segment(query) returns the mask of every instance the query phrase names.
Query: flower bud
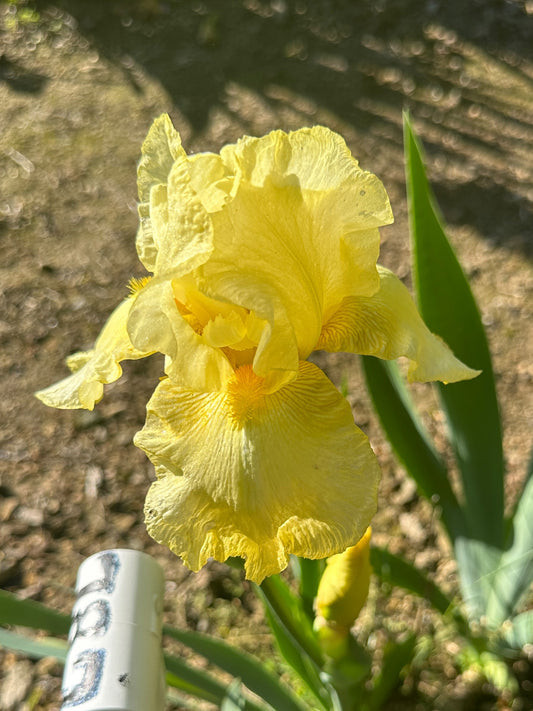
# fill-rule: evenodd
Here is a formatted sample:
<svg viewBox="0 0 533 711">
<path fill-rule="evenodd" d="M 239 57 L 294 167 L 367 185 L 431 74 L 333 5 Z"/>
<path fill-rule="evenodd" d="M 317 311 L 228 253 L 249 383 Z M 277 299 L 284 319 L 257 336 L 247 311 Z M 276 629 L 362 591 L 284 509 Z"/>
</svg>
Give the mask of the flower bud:
<svg viewBox="0 0 533 711">
<path fill-rule="evenodd" d="M 330 557 L 319 585 L 315 606 L 316 610 L 315 629 L 326 653 L 335 657 L 340 653 L 348 636 L 351 627 L 358 616 L 367 599 L 371 574 L 370 549 L 371 528 L 369 527 L 359 542 L 342 553 Z"/>
</svg>

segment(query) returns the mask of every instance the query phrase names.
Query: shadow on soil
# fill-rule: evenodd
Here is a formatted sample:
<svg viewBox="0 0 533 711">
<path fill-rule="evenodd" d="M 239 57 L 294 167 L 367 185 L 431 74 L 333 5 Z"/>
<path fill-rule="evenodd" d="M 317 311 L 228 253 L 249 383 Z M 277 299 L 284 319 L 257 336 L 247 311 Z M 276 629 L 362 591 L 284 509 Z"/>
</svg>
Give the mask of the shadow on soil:
<svg viewBox="0 0 533 711">
<path fill-rule="evenodd" d="M 333 13 L 329 2 L 261 2 L 257 0 L 225 3 L 223 12 L 217 3 L 205 2 L 186 4 L 148 0 L 85 3 L 79 0 L 36 1 L 40 13 L 60 8 L 76 19 L 79 30 L 100 54 L 120 67 L 135 90 L 142 92 L 131 66 L 139 65 L 162 84 L 197 133 L 206 127 L 213 108 L 222 103 L 229 81 L 257 93 L 266 104 L 276 108 L 269 87 L 276 86 L 330 110 L 359 131 L 375 130 L 401 146 L 401 111 L 407 107 L 416 115 L 434 121 L 432 103 L 439 103 L 443 96 L 460 102 L 465 114 L 474 103 L 484 105 L 478 86 L 465 80 L 465 47 L 485 53 L 533 89 L 533 80 L 520 68 L 533 57 L 533 24 L 518 3 L 452 2 L 446 3 L 391 0 L 337 3 Z M 531 254 L 533 245 L 525 236 L 524 222 L 532 218 L 532 202 L 515 195 L 513 187 L 474 175 L 465 191 L 448 186 L 435 186 L 448 221 L 471 224 L 492 241 Z M 507 148 L 498 146 L 493 135 L 470 125 L 466 132 L 469 143 L 504 154 Z M 530 122 L 520 118 L 514 120 L 518 137 L 528 136 L 528 149 L 533 150 Z M 452 105 L 436 116 L 448 131 L 462 133 L 460 126 L 446 118 L 455 111 Z M 19 78 L 20 90 L 37 90 L 46 77 Z M 504 104 L 499 112 L 494 100 L 489 107 L 497 124 L 507 114 Z M 495 214 L 477 208 L 488 204 L 487 193 L 492 205 L 504 206 Z M 523 235 L 506 244 L 508 234 Z M 453 149 L 437 148 L 445 155 Z"/>
</svg>

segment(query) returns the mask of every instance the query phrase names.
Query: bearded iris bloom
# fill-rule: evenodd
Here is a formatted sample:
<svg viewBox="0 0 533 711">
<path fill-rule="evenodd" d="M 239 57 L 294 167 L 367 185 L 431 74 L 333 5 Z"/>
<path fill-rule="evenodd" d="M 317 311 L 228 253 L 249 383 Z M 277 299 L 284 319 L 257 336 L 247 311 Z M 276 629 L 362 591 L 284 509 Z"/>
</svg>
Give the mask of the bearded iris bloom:
<svg viewBox="0 0 533 711">
<path fill-rule="evenodd" d="M 111 315 L 92 351 L 72 355 L 68 361 L 71 376 L 37 394 L 43 402 L 54 407 L 92 409 L 103 393 L 103 386 L 121 376 L 120 361 L 160 352 L 165 355 L 165 375 L 148 403 L 146 424 L 134 441 L 152 460 L 158 477 L 148 492 L 145 510 L 147 529 L 156 540 L 168 546 L 196 571 L 211 557 L 223 561 L 232 555 L 244 558 L 247 578 L 257 582 L 285 568 L 290 554 L 311 558 L 329 557 L 356 543 L 364 533 L 375 510 L 379 467 L 365 435 L 355 426 L 349 405 L 318 367 L 307 360 L 314 350 L 355 352 L 392 360 L 403 355 L 410 359 L 409 379 L 451 382 L 475 376 L 422 321 L 406 288 L 391 272 L 377 265 L 380 227 L 393 221 L 385 188 L 374 175 L 361 169 L 340 136 L 321 126 L 290 132 L 275 131 L 261 138 L 246 137 L 216 153 L 187 155 L 167 115 L 156 119 L 143 145 L 138 174 L 140 224 L 137 239 L 138 256 L 150 275 L 131 284 L 131 293 Z"/>
</svg>

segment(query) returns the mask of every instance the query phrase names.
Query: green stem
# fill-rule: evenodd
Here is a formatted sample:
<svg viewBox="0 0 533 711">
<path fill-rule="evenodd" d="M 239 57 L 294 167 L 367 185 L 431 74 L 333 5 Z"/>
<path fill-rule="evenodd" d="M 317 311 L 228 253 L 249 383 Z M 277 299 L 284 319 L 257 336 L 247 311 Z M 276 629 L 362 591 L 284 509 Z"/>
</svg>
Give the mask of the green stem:
<svg viewBox="0 0 533 711">
<path fill-rule="evenodd" d="M 319 648 L 318 643 L 312 644 L 313 638 L 303 633 L 297 621 L 293 619 L 286 607 L 280 599 L 274 586 L 269 578 L 267 578 L 261 583 L 260 588 L 271 607 L 282 623 L 297 642 L 319 668 L 323 670 L 324 660 Z"/>
</svg>

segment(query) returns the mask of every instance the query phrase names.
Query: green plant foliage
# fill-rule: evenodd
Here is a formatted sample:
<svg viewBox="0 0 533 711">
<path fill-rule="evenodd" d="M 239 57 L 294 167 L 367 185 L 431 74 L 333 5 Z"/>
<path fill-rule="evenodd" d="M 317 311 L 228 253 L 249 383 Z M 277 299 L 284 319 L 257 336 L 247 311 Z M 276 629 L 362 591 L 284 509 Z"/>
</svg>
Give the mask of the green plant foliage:
<svg viewBox="0 0 533 711">
<path fill-rule="evenodd" d="M 7 625 L 18 625 L 35 629 L 43 630 L 55 635 L 64 635 L 68 634 L 71 622 L 70 617 L 54 610 L 40 603 L 30 600 L 21 599 L 6 591 L 0 589 L 0 624 Z"/>
<path fill-rule="evenodd" d="M 429 500 L 434 502 L 436 496 L 441 507 L 443 522 L 451 539 L 464 533 L 467 524 L 463 513 L 451 488 L 445 466 L 439 457 L 420 419 L 396 364 L 365 355 L 362 360 L 367 386 L 377 414 L 397 457 L 416 482 L 421 493 Z"/>
<path fill-rule="evenodd" d="M 228 686 L 217 680 L 213 676 L 202 670 L 189 665 L 183 660 L 175 656 L 165 654 L 164 659 L 167 672 L 166 678 L 167 684 L 188 694 L 220 706 L 228 694 Z M 246 699 L 243 708 L 247 711 L 266 711 L 266 707 Z"/>
<path fill-rule="evenodd" d="M 245 708 L 246 700 L 242 693 L 241 686 L 241 682 L 239 678 L 236 678 L 230 685 L 227 690 L 226 695 L 221 704 L 220 711 L 241 711 Z"/>
<path fill-rule="evenodd" d="M 512 519 L 508 539 L 508 546 L 501 556 L 489 595 L 487 606 L 487 614 L 490 624 L 498 626 L 511 617 L 517 610 L 523 598 L 528 591 L 533 580 L 533 477 L 530 470 Z M 529 641 L 533 641 L 533 634 Z"/>
<path fill-rule="evenodd" d="M 470 381 L 437 386 L 447 416 L 451 439 L 461 472 L 470 537 L 495 547 L 502 547 L 504 540 L 504 495 L 503 491 L 504 469 L 500 420 L 489 349 L 478 309 L 467 281 L 452 248 L 447 239 L 424 168 L 421 148 L 407 113 L 404 118 L 405 160 L 413 259 L 413 276 L 421 313 L 429 328 L 444 339 L 460 359 L 471 367 L 482 371 L 481 375 Z"/>
<path fill-rule="evenodd" d="M 504 627 L 503 634 L 503 642 L 512 649 L 518 650 L 529 644 L 533 644 L 533 610 L 529 610 L 516 616 L 508 626 Z"/>
<path fill-rule="evenodd" d="M 300 558 L 294 556 L 291 558 L 292 568 L 296 577 L 299 581 L 299 594 L 302 601 L 303 609 L 311 622 L 314 618 L 313 604 L 317 593 L 319 582 L 325 567 L 325 560 L 315 560 Z"/>
<path fill-rule="evenodd" d="M 453 545 L 458 568 L 462 599 L 468 618 L 463 617 L 458 606 L 416 568 L 385 550 L 373 548 L 371 560 L 376 574 L 382 579 L 426 598 L 442 615 L 451 613 L 457 630 L 474 656 L 471 666 L 500 689 L 515 689 L 514 679 L 507 676 L 505 665 L 498 655 L 533 642 L 533 611 L 519 613 L 533 581 L 533 458 L 514 511 L 507 522 L 504 518 L 504 469 L 500 421 L 489 350 L 478 310 L 467 281 L 446 236 L 425 171 L 421 147 L 406 114 L 404 120 L 405 153 L 410 225 L 412 235 L 414 279 L 421 312 L 430 329 L 449 343 L 458 357 L 470 366 L 482 370 L 481 375 L 471 381 L 437 386 L 449 426 L 449 436 L 461 475 L 463 496 L 458 499 L 452 490 L 448 472 L 422 424 L 396 365 L 365 356 L 363 363 L 368 389 L 385 432 L 398 458 L 416 482 L 421 493 L 433 502 L 437 495 L 443 523 Z"/>
<path fill-rule="evenodd" d="M 288 589 L 284 590 L 284 583 L 277 577 L 264 580 L 261 587 L 256 586 L 256 591 L 265 608 L 266 617 L 275 640 L 282 657 L 304 683 L 306 687 L 324 709 L 329 710 L 331 706 L 330 696 L 320 676 L 320 672 L 324 664 L 324 660 L 312 631 L 300 634 L 298 619 L 291 619 L 291 610 L 296 610 L 295 599 L 291 599 L 292 594 Z M 310 649 L 306 648 L 307 640 L 311 640 Z M 301 609 L 299 615 L 305 615 Z M 272 584 L 273 580 L 279 581 Z"/>
<path fill-rule="evenodd" d="M 264 580 L 260 588 L 255 588 L 261 591 L 269 606 L 296 641 L 319 668 L 324 662 L 321 650 L 315 636 L 310 622 L 303 608 L 301 599 L 292 592 L 279 576 L 272 576 Z"/>
<path fill-rule="evenodd" d="M 195 632 L 180 630 L 164 625 L 163 634 L 177 640 L 236 678 L 238 677 L 249 690 L 255 693 L 276 709 L 287 711 L 302 711 L 302 707 L 297 698 L 291 691 L 282 685 L 276 676 L 272 674 L 256 659 L 215 638 Z"/>
<path fill-rule="evenodd" d="M 21 653 L 32 659 L 39 659 L 47 657 L 55 658 L 64 664 L 67 655 L 68 647 L 65 641 L 55 638 L 47 638 L 35 639 L 1 628 L 0 629 L 0 645 L 13 651 Z"/>
<path fill-rule="evenodd" d="M 453 603 L 434 582 L 430 580 L 419 570 L 402 558 L 391 553 L 388 550 L 376 547 L 371 547 L 371 562 L 374 572 L 380 579 L 393 585 L 399 586 L 418 596 L 427 600 L 440 614 L 446 614 L 453 607 Z"/>
<path fill-rule="evenodd" d="M 414 655 L 416 643 L 416 635 L 410 634 L 401 642 L 390 642 L 385 649 L 382 664 L 379 672 L 373 681 L 372 687 L 370 693 L 361 706 L 362 711 L 377 711 L 382 708 L 383 704 L 398 685 L 402 671 L 412 660 Z"/>
</svg>

